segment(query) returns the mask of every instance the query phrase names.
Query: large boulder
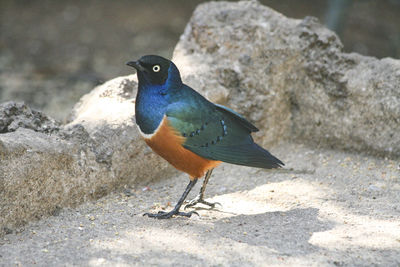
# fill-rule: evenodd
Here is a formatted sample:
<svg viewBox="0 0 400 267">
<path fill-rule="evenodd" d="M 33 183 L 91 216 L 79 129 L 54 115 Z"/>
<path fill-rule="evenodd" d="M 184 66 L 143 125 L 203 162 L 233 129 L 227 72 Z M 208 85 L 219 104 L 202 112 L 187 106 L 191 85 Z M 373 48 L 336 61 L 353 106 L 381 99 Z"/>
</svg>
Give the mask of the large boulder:
<svg viewBox="0 0 400 267">
<path fill-rule="evenodd" d="M 336 148 L 376 153 L 385 155 L 400 156 L 400 61 L 388 58 L 381 60 L 352 53 L 344 53 L 342 44 L 336 34 L 323 26 L 314 18 L 308 17 L 303 20 L 291 19 L 255 1 L 246 1 L 231 3 L 218 1 L 202 4 L 196 9 L 175 50 L 173 58 L 182 71 L 185 81 L 212 99 L 225 104 L 245 115 L 262 130 L 255 137 L 265 145 L 269 145 L 283 139 L 299 140 L 315 145 L 328 145 Z"/>
<path fill-rule="evenodd" d="M 137 85 L 132 77 L 122 77 L 110 81 L 98 87 L 83 97 L 73 110 L 68 124 L 62 125 L 39 111 L 32 110 L 24 104 L 11 102 L 0 104 L 0 234 L 7 233 L 33 219 L 39 218 L 44 215 L 53 214 L 63 207 L 76 205 L 90 199 L 96 199 L 119 187 L 171 176 L 175 171 L 149 149 L 141 139 L 134 122 L 134 97 Z"/>
</svg>

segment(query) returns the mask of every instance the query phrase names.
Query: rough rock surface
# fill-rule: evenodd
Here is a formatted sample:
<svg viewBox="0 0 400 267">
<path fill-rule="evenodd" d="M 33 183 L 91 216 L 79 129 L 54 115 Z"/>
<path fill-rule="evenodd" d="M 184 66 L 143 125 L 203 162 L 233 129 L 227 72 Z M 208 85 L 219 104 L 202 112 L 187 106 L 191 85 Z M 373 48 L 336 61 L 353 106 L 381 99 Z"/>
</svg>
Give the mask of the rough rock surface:
<svg viewBox="0 0 400 267">
<path fill-rule="evenodd" d="M 59 130 L 60 125 L 61 124 L 44 114 L 35 110 L 30 109 L 28 106 L 22 103 L 7 102 L 0 105 L 0 133 L 14 132 L 19 128 L 24 128 L 33 130 L 37 132 L 47 133 L 51 133 Z"/>
<path fill-rule="evenodd" d="M 71 122 L 63 126 L 39 111 L 32 110 L 25 105 L 11 102 L 0 105 L 0 230 L 0 235 L 14 230 L 29 221 L 45 215 L 57 213 L 61 207 L 78 205 L 86 200 L 99 198 L 121 186 L 134 184 L 137 180 L 146 181 L 163 176 L 169 176 L 175 171 L 167 163 L 152 153 L 141 140 L 134 124 L 134 102 L 131 91 L 138 85 L 130 78 L 117 78 L 97 87 L 89 94 L 83 97 L 70 117 Z"/>
<path fill-rule="evenodd" d="M 237 3 L 213 2 L 200 5 L 196 10 L 185 30 L 174 52 L 174 59 L 179 67 L 184 70 L 184 80 L 213 99 L 226 104 L 232 108 L 241 112 L 263 130 L 257 137 L 265 144 L 271 144 L 283 138 L 308 140 L 311 145 L 321 144 L 343 149 L 371 152 L 387 155 L 400 156 L 400 61 L 388 58 L 380 60 L 355 54 L 342 53 L 343 46 L 335 33 L 318 23 L 315 18 L 308 17 L 303 20 L 290 19 L 255 1 L 243 1 Z"/>
</svg>

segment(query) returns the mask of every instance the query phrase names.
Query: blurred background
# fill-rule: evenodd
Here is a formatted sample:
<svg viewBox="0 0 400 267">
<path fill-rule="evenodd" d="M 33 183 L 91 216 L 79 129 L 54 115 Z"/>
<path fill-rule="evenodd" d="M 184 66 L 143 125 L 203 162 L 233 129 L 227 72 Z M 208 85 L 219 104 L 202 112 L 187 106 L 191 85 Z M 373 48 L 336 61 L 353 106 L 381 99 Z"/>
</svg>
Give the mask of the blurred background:
<svg viewBox="0 0 400 267">
<path fill-rule="evenodd" d="M 41 110 L 55 118 L 62 121 L 82 95 L 89 92 L 95 86 L 114 77 L 131 74 L 132 70 L 125 65 L 126 61 L 137 58 L 145 54 L 159 54 L 166 57 L 171 57 L 173 50 L 193 11 L 198 4 L 206 1 L 192 0 L 174 0 L 170 1 L 152 0 L 143 1 L 135 0 L 126 0 L 110 1 L 106 0 L 68 1 L 34 0 L 0 0 L 0 103 L 11 100 L 23 101 L 32 107 Z M 261 2 L 289 17 L 301 19 L 307 16 L 315 16 L 339 35 L 347 52 L 354 52 L 379 58 L 387 57 L 400 58 L 400 0 L 262 0 Z"/>
</svg>

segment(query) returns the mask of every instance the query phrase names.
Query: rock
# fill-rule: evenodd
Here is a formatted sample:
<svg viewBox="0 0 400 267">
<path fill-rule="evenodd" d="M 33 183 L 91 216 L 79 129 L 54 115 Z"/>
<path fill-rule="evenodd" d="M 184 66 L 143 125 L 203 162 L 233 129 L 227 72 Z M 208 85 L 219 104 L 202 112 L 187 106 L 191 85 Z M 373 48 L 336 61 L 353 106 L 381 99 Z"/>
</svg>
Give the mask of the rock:
<svg viewBox="0 0 400 267">
<path fill-rule="evenodd" d="M 169 177 L 176 171 L 152 152 L 141 139 L 134 123 L 134 102 L 132 90 L 136 90 L 137 83 L 130 77 L 122 77 L 110 81 L 96 88 L 78 103 L 70 116 L 70 122 L 66 125 L 62 125 L 39 111 L 32 110 L 23 104 L 10 102 L 0 105 L 0 125 L 2 130 L 0 136 L 0 235 L 7 233 L 33 219 L 56 213 L 61 207 L 74 206 L 90 199 L 96 199 L 120 187 L 145 182 L 162 177 Z"/>
<path fill-rule="evenodd" d="M 388 58 L 381 60 L 352 53 L 344 53 L 342 44 L 336 34 L 323 26 L 315 18 L 307 17 L 302 20 L 290 19 L 256 1 L 243 1 L 235 3 L 218 1 L 201 4 L 195 11 L 182 36 L 174 52 L 173 60 L 182 71 L 184 81 L 213 100 L 224 104 L 242 113 L 262 130 L 254 136 L 258 141 L 267 146 L 286 139 L 343 149 L 360 151 L 392 156 L 400 156 L 400 61 Z"/>
<path fill-rule="evenodd" d="M 213 2 L 202 4 L 196 9 L 175 50 L 173 59 L 180 69 L 184 81 L 213 101 L 227 105 L 250 119 L 262 130 L 254 135 L 265 147 L 285 139 L 352 150 L 377 153 L 392 156 L 400 156 L 400 61 L 388 58 L 380 60 L 355 54 L 343 54 L 341 42 L 335 34 L 310 17 L 301 20 L 289 19 L 255 1 L 236 2 Z M 10 102 L 0 105 L 0 234 L 9 233 L 26 222 L 44 215 L 57 214 L 62 207 L 76 205 L 86 200 L 98 198 L 126 184 L 134 184 L 172 175 L 176 171 L 149 149 L 141 139 L 134 122 L 134 97 L 137 84 L 134 75 L 114 79 L 96 88 L 80 100 L 71 113 L 67 125 L 62 125 L 51 118 L 22 104 Z"/>
<path fill-rule="evenodd" d="M 0 105 L 0 133 L 14 132 L 19 128 L 31 129 L 37 132 L 50 133 L 54 132 L 59 130 L 60 123 L 40 112 L 31 109 L 23 103 L 7 102 Z"/>
</svg>

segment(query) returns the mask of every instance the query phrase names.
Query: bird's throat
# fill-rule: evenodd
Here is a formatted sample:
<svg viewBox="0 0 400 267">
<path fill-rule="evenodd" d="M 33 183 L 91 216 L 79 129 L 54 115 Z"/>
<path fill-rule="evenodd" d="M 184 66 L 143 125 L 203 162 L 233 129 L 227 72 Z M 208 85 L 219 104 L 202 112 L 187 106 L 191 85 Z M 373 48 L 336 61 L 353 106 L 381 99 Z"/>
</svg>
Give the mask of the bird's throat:
<svg viewBox="0 0 400 267">
<path fill-rule="evenodd" d="M 138 93 L 136 99 L 135 111 L 136 122 L 139 127 L 141 133 L 147 135 L 151 135 L 156 131 L 160 124 L 166 112 L 168 104 L 168 100 L 167 96 L 162 94 L 162 88 L 154 86 L 152 87 L 145 87 L 139 88 Z"/>
</svg>

